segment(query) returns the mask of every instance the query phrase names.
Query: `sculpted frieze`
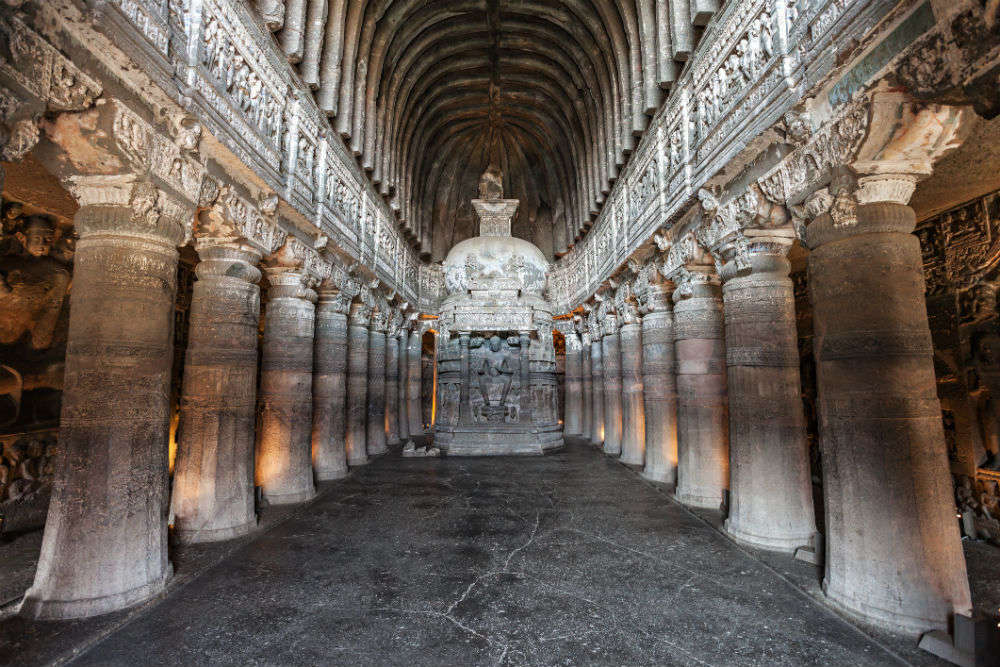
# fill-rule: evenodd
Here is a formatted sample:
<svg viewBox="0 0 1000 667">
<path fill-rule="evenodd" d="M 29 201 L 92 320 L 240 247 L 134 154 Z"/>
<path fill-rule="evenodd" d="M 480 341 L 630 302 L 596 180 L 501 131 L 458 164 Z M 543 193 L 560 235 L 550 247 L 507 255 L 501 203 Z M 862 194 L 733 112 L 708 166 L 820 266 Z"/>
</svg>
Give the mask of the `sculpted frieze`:
<svg viewBox="0 0 1000 667">
<path fill-rule="evenodd" d="M 259 134 L 272 146 L 278 147 L 283 133 L 284 112 L 287 87 L 276 74 L 262 62 L 260 51 L 251 42 L 243 27 L 236 20 L 237 13 L 218 0 L 206 0 L 204 7 L 204 26 L 200 42 L 200 62 L 206 74 L 217 89 L 225 95 L 229 103 L 250 121 Z"/>
<path fill-rule="evenodd" d="M 168 3 L 161 0 L 154 2 L 141 2 L 137 0 L 111 0 L 112 4 L 137 28 L 139 32 L 153 48 L 156 52 L 165 57 L 169 56 L 169 29 L 166 18 L 166 8 Z"/>
<path fill-rule="evenodd" d="M 731 49 L 711 73 L 704 72 L 696 97 L 697 136 L 703 138 L 708 136 L 709 131 L 749 85 L 756 82 L 776 53 L 775 43 L 776 25 L 770 7 L 764 6 L 756 16 L 748 22 L 748 27 L 738 40 L 734 40 Z M 756 3 L 740 3 L 748 5 Z"/>
<path fill-rule="evenodd" d="M 847 163 L 854 154 L 866 134 L 869 118 L 869 111 L 865 104 L 859 103 L 848 107 L 841 117 L 814 132 L 811 139 L 804 145 L 790 153 L 784 160 L 757 181 L 762 194 L 770 201 L 781 204 L 797 204 L 820 185 L 829 180 L 832 169 Z"/>
<path fill-rule="evenodd" d="M 659 194 L 659 173 L 657 160 L 651 158 L 631 191 L 630 208 L 630 220 L 636 221 Z"/>
<path fill-rule="evenodd" d="M 9 161 L 20 160 L 36 145 L 40 136 L 38 119 L 43 111 L 79 111 L 89 108 L 102 91 L 100 84 L 84 73 L 39 35 L 14 15 L 0 21 L 0 39 L 6 43 L 7 53 L 0 54 L 0 150 L 0 158 Z"/>
<path fill-rule="evenodd" d="M 54 47 L 17 17 L 11 15 L 8 19 L 0 21 L 0 32 L 6 39 L 10 58 L 0 58 L 0 75 L 10 79 L 43 103 L 49 111 L 78 111 L 88 108 L 102 92 L 101 85 L 74 65 Z"/>
</svg>

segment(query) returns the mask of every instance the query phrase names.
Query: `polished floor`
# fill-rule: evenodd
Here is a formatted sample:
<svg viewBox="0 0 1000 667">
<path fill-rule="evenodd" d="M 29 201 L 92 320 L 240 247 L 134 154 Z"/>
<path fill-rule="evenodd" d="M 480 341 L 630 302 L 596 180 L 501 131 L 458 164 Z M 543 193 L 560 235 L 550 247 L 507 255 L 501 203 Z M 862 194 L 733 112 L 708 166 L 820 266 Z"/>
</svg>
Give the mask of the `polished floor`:
<svg viewBox="0 0 1000 667">
<path fill-rule="evenodd" d="M 40 624 L 13 617 L 0 623 L 0 662 L 17 665 L 50 662 L 84 665 L 618 665 L 832 665 L 941 664 L 929 656 L 910 652 L 911 642 L 882 637 L 842 620 L 810 595 L 808 581 L 819 581 L 816 569 L 786 557 L 764 558 L 736 546 L 712 526 L 712 517 L 694 515 L 670 499 L 668 492 L 585 444 L 571 443 L 565 451 L 542 458 L 404 459 L 393 453 L 324 488 L 321 496 L 309 505 L 286 511 L 254 538 L 175 555 L 178 578 L 163 598 L 135 610 L 88 621 Z"/>
</svg>

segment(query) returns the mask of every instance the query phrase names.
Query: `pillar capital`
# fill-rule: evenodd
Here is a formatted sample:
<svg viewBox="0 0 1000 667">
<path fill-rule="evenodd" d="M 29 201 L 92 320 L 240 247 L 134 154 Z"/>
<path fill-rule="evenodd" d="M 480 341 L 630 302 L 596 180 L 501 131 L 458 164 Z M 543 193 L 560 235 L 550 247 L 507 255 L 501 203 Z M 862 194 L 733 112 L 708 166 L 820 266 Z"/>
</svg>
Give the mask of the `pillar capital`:
<svg viewBox="0 0 1000 667">
<path fill-rule="evenodd" d="M 349 316 L 351 324 L 367 328 L 371 320 L 371 307 L 364 303 L 360 302 L 354 302 L 350 304 L 349 312 Z"/>
<path fill-rule="evenodd" d="M 391 311 L 387 303 L 377 301 L 371 313 L 371 319 L 370 324 L 372 330 L 384 334 L 387 332 L 391 315 Z"/>
<path fill-rule="evenodd" d="M 873 93 L 866 105 L 869 114 L 868 131 L 849 166 L 859 175 L 859 203 L 864 204 L 882 201 L 904 204 L 908 202 L 917 181 L 931 174 L 936 161 L 961 144 L 969 128 L 972 112 L 969 108 L 918 102 L 905 92 L 883 86 Z"/>
<path fill-rule="evenodd" d="M 670 311 L 670 298 L 674 290 L 674 284 L 666 280 L 655 259 L 650 259 L 638 272 L 633 288 L 638 305 L 639 311 L 642 316 L 655 312 Z"/>
<path fill-rule="evenodd" d="M 702 189 L 698 194 L 700 200 L 703 219 L 695 234 L 701 245 L 709 250 L 715 260 L 717 272 L 723 281 L 755 273 L 787 273 L 788 267 L 785 258 L 797 235 L 786 207 L 770 202 L 756 185 L 752 185 L 723 204 L 708 190 Z"/>
<path fill-rule="evenodd" d="M 614 302 L 610 296 L 598 296 L 594 297 L 599 300 L 599 305 L 597 311 L 597 320 L 600 325 L 600 336 L 606 336 L 613 335 L 617 333 L 619 323 L 618 314 Z"/>
<path fill-rule="evenodd" d="M 661 270 L 665 276 L 675 284 L 675 289 L 672 295 L 674 303 L 696 296 L 717 296 L 720 281 L 716 269 L 715 261 L 706 248 L 700 244 L 693 234 L 687 233 L 671 246 Z"/>
<path fill-rule="evenodd" d="M 195 220 L 193 233 L 196 249 L 216 245 L 237 245 L 249 247 L 262 255 L 271 255 L 283 247 L 287 239 L 287 233 L 277 223 L 271 201 L 266 200 L 256 203 L 238 194 L 235 186 L 207 176 L 203 181 L 198 203 L 200 209 Z"/>
<path fill-rule="evenodd" d="M 327 306 L 337 313 L 343 315 L 347 315 L 350 310 L 352 300 L 355 296 L 350 291 L 328 279 L 322 282 L 317 288 L 318 304 L 323 304 Z"/>
<path fill-rule="evenodd" d="M 205 170 L 196 155 L 201 132 L 200 125 L 181 115 L 169 120 L 168 127 L 162 130 L 138 112 L 117 99 L 99 100 L 96 106 L 79 113 L 58 115 L 40 124 L 46 138 L 37 149 L 38 157 L 76 199 L 80 207 L 76 217 L 76 228 L 81 237 L 95 233 L 116 233 L 151 238 L 178 246 L 190 237 Z"/>
<path fill-rule="evenodd" d="M 263 269 L 270 286 L 268 294 L 271 299 L 282 298 L 289 298 L 300 299 L 315 302 L 317 297 L 315 292 L 308 287 L 309 279 L 307 273 L 301 268 L 269 265 Z"/>
</svg>

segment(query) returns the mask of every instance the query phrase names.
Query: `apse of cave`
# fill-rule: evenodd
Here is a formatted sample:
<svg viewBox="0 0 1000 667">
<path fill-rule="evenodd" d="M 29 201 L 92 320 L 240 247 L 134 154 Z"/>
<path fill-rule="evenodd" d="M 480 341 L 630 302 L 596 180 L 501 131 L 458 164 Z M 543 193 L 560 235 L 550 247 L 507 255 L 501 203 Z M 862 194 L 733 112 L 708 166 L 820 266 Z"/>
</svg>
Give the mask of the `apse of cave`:
<svg viewBox="0 0 1000 667">
<path fill-rule="evenodd" d="M 986 0 L 4 0 L 0 23 L 0 664 L 829 665 L 1000 665 L 1000 5 Z"/>
</svg>

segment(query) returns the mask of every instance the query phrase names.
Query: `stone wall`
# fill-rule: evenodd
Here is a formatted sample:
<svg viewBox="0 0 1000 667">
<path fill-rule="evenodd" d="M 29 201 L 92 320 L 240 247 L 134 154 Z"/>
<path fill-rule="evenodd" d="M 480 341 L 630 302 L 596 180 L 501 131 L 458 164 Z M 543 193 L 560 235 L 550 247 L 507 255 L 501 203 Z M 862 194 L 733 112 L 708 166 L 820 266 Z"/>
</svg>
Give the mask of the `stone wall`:
<svg viewBox="0 0 1000 667">
<path fill-rule="evenodd" d="M 975 199 L 926 219 L 918 225 L 916 232 L 921 241 L 928 311 L 935 352 L 935 368 L 949 459 L 956 484 L 956 499 L 961 512 L 970 514 L 965 530 L 1000 544 L 1000 531 L 997 481 L 1000 477 L 1000 433 L 998 429 L 998 407 L 1000 403 L 1000 323 L 997 313 L 997 291 L 1000 278 L 1000 190 Z"/>
</svg>

